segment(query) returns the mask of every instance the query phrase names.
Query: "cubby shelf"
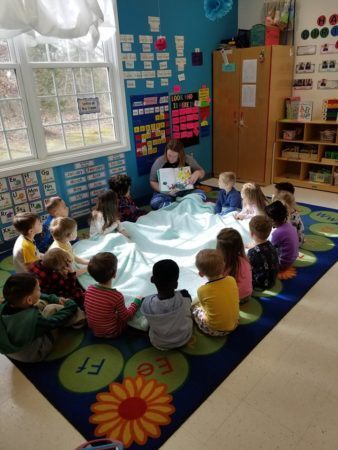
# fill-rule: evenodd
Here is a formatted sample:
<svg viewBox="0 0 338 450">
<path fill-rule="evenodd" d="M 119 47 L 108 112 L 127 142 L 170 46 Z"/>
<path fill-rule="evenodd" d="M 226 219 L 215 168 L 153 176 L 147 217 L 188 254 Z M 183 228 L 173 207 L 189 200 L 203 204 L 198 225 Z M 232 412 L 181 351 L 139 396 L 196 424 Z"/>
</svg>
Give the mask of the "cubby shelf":
<svg viewBox="0 0 338 450">
<path fill-rule="evenodd" d="M 274 146 L 273 171 L 273 179 L 274 183 L 286 181 L 292 182 L 296 186 L 338 193 L 338 123 L 330 121 L 316 120 L 309 122 L 305 122 L 294 120 L 284 120 L 277 121 L 276 134 L 276 138 Z M 334 158 L 327 157 L 335 152 Z M 291 139 L 284 138 L 289 136 Z"/>
</svg>

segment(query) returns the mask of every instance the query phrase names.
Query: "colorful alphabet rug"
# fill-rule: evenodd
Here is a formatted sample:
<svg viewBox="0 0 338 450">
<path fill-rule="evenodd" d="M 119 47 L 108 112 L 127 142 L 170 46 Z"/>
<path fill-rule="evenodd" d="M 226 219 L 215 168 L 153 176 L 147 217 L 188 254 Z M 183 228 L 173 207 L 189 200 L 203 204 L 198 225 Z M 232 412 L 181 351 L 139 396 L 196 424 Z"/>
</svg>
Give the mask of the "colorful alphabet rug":
<svg viewBox="0 0 338 450">
<path fill-rule="evenodd" d="M 144 318 L 138 316 L 125 333 L 118 339 L 104 340 L 95 338 L 88 329 L 80 330 L 64 329 L 61 338 L 46 362 L 32 364 L 14 363 L 35 386 L 87 440 L 105 437 L 122 441 L 127 449 L 158 449 L 281 319 L 337 260 L 338 211 L 307 205 L 299 205 L 306 232 L 305 242 L 293 267 L 282 273 L 272 289 L 256 295 L 241 307 L 240 326 L 227 337 L 211 337 L 204 335 L 195 327 L 191 341 L 182 348 L 166 352 L 156 350 L 149 342 Z M 235 221 L 231 215 L 222 218 L 213 214 L 214 204 L 201 202 L 194 194 L 158 212 L 152 212 L 141 218 L 137 224 L 124 223 L 131 238 L 128 242 L 122 235 L 112 234 L 95 240 L 83 239 L 74 245 L 76 253 L 88 257 L 100 251 L 112 251 L 118 256 L 119 266 L 115 286 L 125 294 L 127 302 L 135 295 L 145 295 L 154 291 L 150 278 L 153 263 L 161 258 L 173 258 L 181 266 L 179 288 L 186 288 L 195 297 L 197 287 L 206 281 L 198 276 L 194 263 L 196 253 L 202 248 L 214 248 L 217 231 L 226 226 L 237 227 L 246 243 L 248 239 L 248 223 Z M 0 262 L 0 278 L 2 285 L 12 269 L 9 257 Z M 85 287 L 92 281 L 88 275 L 80 280 Z M 208 195 L 212 198 L 218 193 L 211 190 Z"/>
</svg>

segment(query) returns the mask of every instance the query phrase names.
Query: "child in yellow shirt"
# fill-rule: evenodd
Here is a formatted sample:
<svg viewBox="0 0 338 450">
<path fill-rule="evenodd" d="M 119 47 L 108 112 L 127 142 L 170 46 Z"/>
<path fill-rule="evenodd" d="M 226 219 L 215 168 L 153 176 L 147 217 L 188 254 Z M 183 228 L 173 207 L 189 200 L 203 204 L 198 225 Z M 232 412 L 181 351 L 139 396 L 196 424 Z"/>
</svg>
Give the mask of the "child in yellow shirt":
<svg viewBox="0 0 338 450">
<path fill-rule="evenodd" d="M 224 260 L 222 254 L 218 250 L 204 249 L 199 252 L 196 257 L 196 266 L 201 277 L 207 277 L 209 281 L 204 285 L 199 287 L 197 292 L 199 303 L 192 308 L 192 314 L 195 321 L 202 332 L 212 336 L 223 336 L 234 330 L 238 326 L 239 320 L 239 296 L 237 284 L 235 280 L 232 276 L 224 276 Z"/>
<path fill-rule="evenodd" d="M 34 236 L 42 231 L 42 224 L 40 218 L 37 214 L 25 212 L 26 213 L 19 213 L 14 217 L 13 224 L 15 228 L 20 234 L 14 245 L 13 252 L 13 262 L 15 270 L 18 273 L 28 272 L 33 263 L 41 258 L 43 255 L 39 253 L 34 241 Z"/>
</svg>

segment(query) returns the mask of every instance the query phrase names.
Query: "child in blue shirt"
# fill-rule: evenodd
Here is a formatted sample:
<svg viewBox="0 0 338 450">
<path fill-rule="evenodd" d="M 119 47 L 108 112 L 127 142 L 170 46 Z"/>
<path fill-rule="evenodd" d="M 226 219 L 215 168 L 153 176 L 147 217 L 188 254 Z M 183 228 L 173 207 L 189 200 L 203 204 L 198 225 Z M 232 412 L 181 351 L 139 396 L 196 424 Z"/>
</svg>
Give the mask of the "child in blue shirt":
<svg viewBox="0 0 338 450">
<path fill-rule="evenodd" d="M 47 218 L 43 223 L 42 229 L 42 233 L 35 236 L 35 242 L 37 247 L 41 253 L 45 253 L 53 242 L 53 238 L 50 231 L 50 225 L 52 220 L 57 217 L 68 217 L 69 213 L 69 209 L 66 205 L 64 201 L 58 196 L 54 196 L 46 199 L 45 204 L 46 209 L 49 214 Z"/>
<path fill-rule="evenodd" d="M 216 204 L 215 209 L 215 213 L 224 215 L 230 212 L 235 211 L 242 208 L 242 201 L 240 192 L 236 190 L 235 185 L 236 181 L 236 177 L 235 173 L 231 172 L 224 172 L 219 175 L 219 186 L 220 190 Z"/>
</svg>

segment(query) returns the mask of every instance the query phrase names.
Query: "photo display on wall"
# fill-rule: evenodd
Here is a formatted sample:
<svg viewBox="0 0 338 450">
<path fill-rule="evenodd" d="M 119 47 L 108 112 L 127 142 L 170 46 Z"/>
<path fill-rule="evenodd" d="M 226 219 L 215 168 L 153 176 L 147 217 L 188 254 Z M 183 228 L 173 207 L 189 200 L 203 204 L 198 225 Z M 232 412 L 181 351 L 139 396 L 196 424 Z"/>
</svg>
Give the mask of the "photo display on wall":
<svg viewBox="0 0 338 450">
<path fill-rule="evenodd" d="M 130 96 L 131 105 L 132 119 L 134 140 L 138 173 L 140 175 L 144 175 L 150 172 L 151 166 L 156 159 L 164 153 L 166 143 L 170 135 L 170 127 L 169 114 L 168 93 L 161 94 L 141 95 Z"/>
<path fill-rule="evenodd" d="M 171 105 L 172 139 L 180 139 L 183 143 L 185 147 L 191 146 L 199 143 L 200 126 L 199 121 L 199 109 L 196 105 L 198 102 L 198 93 L 196 92 L 181 94 L 176 93 L 170 96 Z"/>
</svg>

